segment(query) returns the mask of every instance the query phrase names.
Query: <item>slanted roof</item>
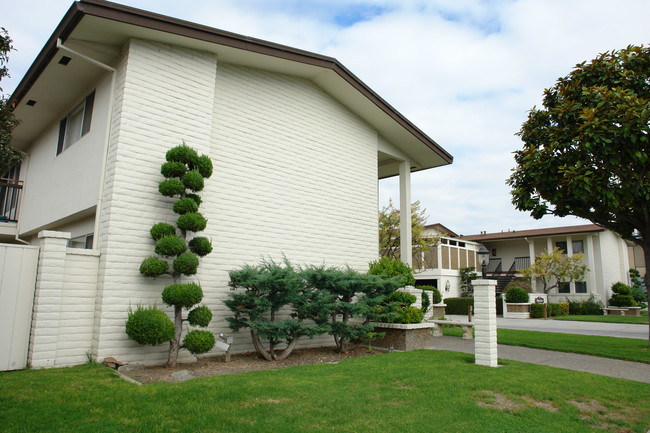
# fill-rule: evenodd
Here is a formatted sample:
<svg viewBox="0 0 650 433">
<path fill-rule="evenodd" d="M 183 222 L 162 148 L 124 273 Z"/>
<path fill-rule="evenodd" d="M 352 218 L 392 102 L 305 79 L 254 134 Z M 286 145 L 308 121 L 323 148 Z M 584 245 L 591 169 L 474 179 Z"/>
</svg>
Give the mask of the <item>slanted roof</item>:
<svg viewBox="0 0 650 433">
<path fill-rule="evenodd" d="M 561 227 L 513 231 L 509 231 L 498 233 L 485 233 L 463 236 L 459 238 L 466 240 L 479 242 L 512 239 L 516 239 L 561 235 L 580 234 L 605 231 L 605 228 L 594 224 L 590 224 L 586 225 L 582 225 Z"/>
<path fill-rule="evenodd" d="M 104 63 L 115 66 L 120 54 L 120 48 L 132 38 L 154 41 L 217 54 L 220 62 L 262 69 L 309 79 L 377 130 L 382 137 L 412 159 L 412 172 L 452 163 L 453 157 L 401 114 L 334 58 L 297 49 L 101 0 L 81 0 L 72 5 L 10 98 L 10 103 L 15 105 L 15 114 L 22 122 L 14 131 L 14 145 L 22 149 L 42 132 L 35 125 L 43 126 L 59 120 L 57 116 L 78 97 L 79 87 L 94 82 L 102 71 L 85 61 L 76 61 L 75 56 L 57 49 L 57 40 Z M 65 68 L 58 64 L 62 54 L 74 59 Z M 381 177 L 398 175 L 397 169 L 383 169 Z M 29 100 L 36 101 L 35 105 L 27 106 Z"/>
<path fill-rule="evenodd" d="M 436 231 L 436 232 L 445 236 L 454 238 L 460 236 L 442 224 L 440 223 L 435 223 L 433 224 L 423 226 L 426 231 L 427 229 Z"/>
</svg>

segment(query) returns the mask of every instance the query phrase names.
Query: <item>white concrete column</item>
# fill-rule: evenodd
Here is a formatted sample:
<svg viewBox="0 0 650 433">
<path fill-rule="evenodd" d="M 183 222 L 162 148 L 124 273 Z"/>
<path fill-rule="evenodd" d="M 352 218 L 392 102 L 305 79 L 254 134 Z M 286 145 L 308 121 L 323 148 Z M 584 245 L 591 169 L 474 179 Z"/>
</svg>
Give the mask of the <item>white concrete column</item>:
<svg viewBox="0 0 650 433">
<path fill-rule="evenodd" d="M 437 249 L 437 256 L 436 254 L 437 262 L 437 269 L 442 269 L 442 245 L 440 241 L 436 247 Z"/>
<path fill-rule="evenodd" d="M 535 252 L 534 240 L 529 239 L 525 239 L 528 241 L 529 247 L 529 259 L 530 265 L 533 265 L 535 261 L 536 257 Z M 537 278 L 533 277 L 532 279 L 531 277 L 531 288 L 532 292 L 536 292 L 537 290 Z"/>
<path fill-rule="evenodd" d="M 586 252 L 588 270 L 587 275 L 588 288 L 587 289 L 588 293 L 597 293 L 596 287 L 595 270 L 595 255 L 594 244 L 592 235 L 588 235 L 586 239 Z"/>
<path fill-rule="evenodd" d="M 28 358 L 30 363 L 34 367 L 51 367 L 55 366 L 58 342 L 59 323 L 61 318 L 61 306 L 65 267 L 67 243 L 72 234 L 66 232 L 42 231 L 38 233 L 40 252 L 34 299 L 34 306 Z"/>
<path fill-rule="evenodd" d="M 551 238 L 549 236 L 547 239 L 547 252 L 550 253 L 553 249 L 553 243 Z"/>
<path fill-rule="evenodd" d="M 568 257 L 572 257 L 573 256 L 573 252 L 572 237 L 570 236 L 566 236 L 567 251 L 566 252 Z M 569 284 L 571 285 L 570 286 L 569 292 L 571 293 L 575 293 L 575 284 L 572 280 Z"/>
<path fill-rule="evenodd" d="M 495 289 L 497 284 L 496 280 L 488 280 L 478 279 L 471 282 L 474 287 L 474 312 L 475 334 L 475 364 L 493 367 L 498 367 L 497 358 L 497 330 L 496 307 Z"/>
<path fill-rule="evenodd" d="M 400 260 L 404 263 L 412 267 L 412 237 L 411 214 L 411 189 L 410 166 L 410 160 L 405 160 L 400 163 L 399 168 L 400 202 Z"/>
</svg>

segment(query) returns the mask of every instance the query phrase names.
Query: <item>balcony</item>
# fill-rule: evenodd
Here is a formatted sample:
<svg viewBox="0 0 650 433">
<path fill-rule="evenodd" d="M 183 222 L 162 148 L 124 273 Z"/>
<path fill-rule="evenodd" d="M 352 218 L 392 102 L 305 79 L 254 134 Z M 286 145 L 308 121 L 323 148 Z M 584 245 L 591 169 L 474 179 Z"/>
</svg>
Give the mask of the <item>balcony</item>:
<svg viewBox="0 0 650 433">
<path fill-rule="evenodd" d="M 15 179 L 0 178 L 0 242 L 7 242 L 13 240 L 16 235 L 19 207 L 23 185 L 22 181 Z"/>
</svg>

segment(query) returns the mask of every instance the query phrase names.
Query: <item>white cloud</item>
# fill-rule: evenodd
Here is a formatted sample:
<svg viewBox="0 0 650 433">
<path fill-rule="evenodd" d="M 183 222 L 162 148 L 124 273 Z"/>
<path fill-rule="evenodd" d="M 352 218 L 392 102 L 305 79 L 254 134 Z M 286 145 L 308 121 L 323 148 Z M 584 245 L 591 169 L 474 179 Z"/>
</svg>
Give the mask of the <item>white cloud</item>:
<svg viewBox="0 0 650 433">
<path fill-rule="evenodd" d="M 512 152 L 522 145 L 515 135 L 530 108 L 540 104 L 543 89 L 552 85 L 558 77 L 568 74 L 576 63 L 594 58 L 598 53 L 632 44 L 650 43 L 650 28 L 647 24 L 650 8 L 648 0 L 462 0 L 217 0 L 175 1 L 131 0 L 123 2 L 132 6 L 335 57 L 446 149 L 455 157 L 454 165 L 413 174 L 413 200 L 420 200 L 431 216 L 428 222 L 441 222 L 453 230 L 464 234 L 577 223 L 575 219 L 535 221 L 513 208 L 505 181 L 513 164 Z M 65 0 L 25 0 L 5 5 L 1 25 L 8 29 L 19 51 L 12 54 L 9 66 L 14 79 L 1 84 L 8 91 L 15 86 L 71 3 Z M 395 179 L 381 181 L 380 201 L 385 204 L 390 196 L 396 201 L 399 194 Z"/>
</svg>

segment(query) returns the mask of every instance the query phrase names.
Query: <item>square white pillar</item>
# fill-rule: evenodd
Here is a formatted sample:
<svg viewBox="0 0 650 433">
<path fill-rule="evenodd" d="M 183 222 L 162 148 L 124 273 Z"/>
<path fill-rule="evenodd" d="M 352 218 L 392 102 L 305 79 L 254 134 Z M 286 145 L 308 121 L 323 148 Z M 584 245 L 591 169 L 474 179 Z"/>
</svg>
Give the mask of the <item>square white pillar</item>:
<svg viewBox="0 0 650 433">
<path fill-rule="evenodd" d="M 495 291 L 497 283 L 495 280 L 490 280 L 478 279 L 471 282 L 474 288 L 475 358 L 475 364 L 493 367 L 498 367 L 497 356 L 497 330 L 496 307 Z"/>
<path fill-rule="evenodd" d="M 400 163 L 399 168 L 400 203 L 400 260 L 404 263 L 412 267 L 412 237 L 411 214 L 411 189 L 410 166 L 410 161 L 406 160 Z"/>
</svg>

